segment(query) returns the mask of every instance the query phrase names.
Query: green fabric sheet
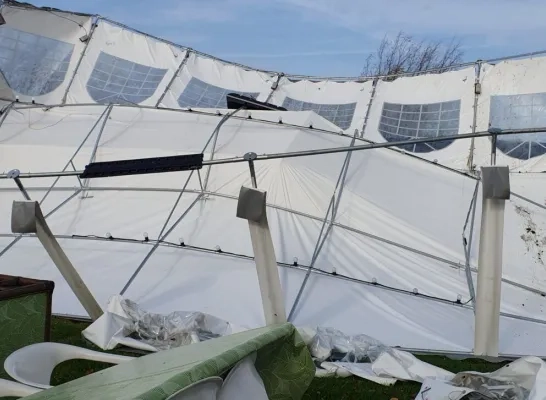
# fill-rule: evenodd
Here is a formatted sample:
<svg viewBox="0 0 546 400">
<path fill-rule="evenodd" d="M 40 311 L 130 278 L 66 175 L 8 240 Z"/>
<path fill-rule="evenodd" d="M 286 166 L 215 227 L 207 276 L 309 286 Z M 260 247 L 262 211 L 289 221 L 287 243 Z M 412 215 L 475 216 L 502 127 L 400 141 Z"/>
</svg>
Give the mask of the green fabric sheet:
<svg viewBox="0 0 546 400">
<path fill-rule="evenodd" d="M 48 295 L 45 293 L 37 293 L 0 301 L 0 378 L 8 379 L 8 377 L 3 368 L 4 361 L 12 352 L 28 345 L 44 341 L 45 326 Z"/>
<path fill-rule="evenodd" d="M 163 400 L 180 390 L 207 377 L 222 376 L 238 362 L 253 353 L 257 352 L 256 367 L 264 382 L 269 398 L 276 400 L 296 400 L 301 398 L 314 377 L 315 368 L 308 349 L 293 325 L 287 323 L 252 330 L 191 345 L 152 354 L 98 372 L 28 397 L 29 400 L 89 400 L 96 399 L 137 400 Z"/>
</svg>

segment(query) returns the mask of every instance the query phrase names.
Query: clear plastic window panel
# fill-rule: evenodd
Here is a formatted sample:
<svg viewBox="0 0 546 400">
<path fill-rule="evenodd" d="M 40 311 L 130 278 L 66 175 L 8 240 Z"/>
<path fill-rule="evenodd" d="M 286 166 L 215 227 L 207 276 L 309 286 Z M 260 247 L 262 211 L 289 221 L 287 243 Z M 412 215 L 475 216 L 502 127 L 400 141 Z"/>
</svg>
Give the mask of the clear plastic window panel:
<svg viewBox="0 0 546 400">
<path fill-rule="evenodd" d="M 344 130 L 350 128 L 356 108 L 356 103 L 340 104 L 322 104 L 300 101 L 286 96 L 282 106 L 288 110 L 293 111 L 313 111 L 319 115 L 333 123 Z"/>
<path fill-rule="evenodd" d="M 38 96 L 50 93 L 60 86 L 65 79 L 73 52 L 74 46 L 73 44 L 18 30 L 4 25 L 0 27 L 0 69 L 3 73 L 11 89 L 18 93 L 29 96 Z"/>
<path fill-rule="evenodd" d="M 490 111 L 490 127 L 504 129 L 522 129 L 546 127 L 546 93 L 538 93 L 534 94 L 491 96 Z M 542 155 L 546 153 L 546 132 L 540 132 L 498 136 L 496 146 L 500 151 L 508 156 L 521 160 L 525 160 Z"/>
<path fill-rule="evenodd" d="M 212 85 L 193 77 L 192 77 L 182 93 L 178 99 L 178 103 L 180 107 L 220 108 L 227 109 L 227 104 L 226 95 L 230 93 L 234 93 L 256 99 L 260 92 L 243 92 L 224 88 Z"/>
<path fill-rule="evenodd" d="M 106 104 L 112 103 L 127 104 L 139 104 L 148 99 L 154 94 L 168 69 L 161 69 L 147 66 L 101 52 L 96 62 L 93 70 L 87 84 L 87 90 L 89 94 L 97 103 Z"/>
<path fill-rule="evenodd" d="M 459 131 L 460 109 L 460 100 L 455 100 L 446 102 L 426 104 L 404 104 L 384 103 L 378 130 L 387 142 L 393 142 L 423 138 L 440 138 L 446 136 L 450 136 L 457 135 Z M 443 149 L 451 144 L 454 140 L 447 140 L 427 143 L 422 143 L 400 146 L 399 147 L 409 152 L 422 153 L 430 152 Z"/>
</svg>

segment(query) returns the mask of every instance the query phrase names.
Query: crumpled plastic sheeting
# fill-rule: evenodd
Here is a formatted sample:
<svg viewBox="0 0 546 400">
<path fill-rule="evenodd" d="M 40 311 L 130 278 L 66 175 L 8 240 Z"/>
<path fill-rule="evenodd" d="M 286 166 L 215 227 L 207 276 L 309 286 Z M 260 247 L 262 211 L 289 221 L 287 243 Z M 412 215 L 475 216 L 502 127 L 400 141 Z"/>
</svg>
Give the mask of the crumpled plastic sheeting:
<svg viewBox="0 0 546 400">
<path fill-rule="evenodd" d="M 144 342 L 160 350 L 164 350 L 223 336 L 230 334 L 231 331 L 229 323 L 213 316 L 199 312 L 185 312 L 181 311 L 173 312 L 167 315 L 157 314 L 147 312 L 141 308 L 134 302 L 127 299 L 121 300 L 121 306 L 132 322 L 132 326 L 128 328 L 134 331 L 133 335 Z"/>
<path fill-rule="evenodd" d="M 310 351 L 317 365 L 317 377 L 330 376 L 345 377 L 352 374 L 383 385 L 392 385 L 398 380 L 422 382 L 423 386 L 416 400 L 456 400 L 546 400 L 546 363 L 536 357 L 523 357 L 491 373 L 465 372 L 455 374 L 419 360 L 410 353 L 384 345 L 379 341 L 365 335 L 350 336 L 331 328 L 317 328 L 313 337 L 309 329 L 301 329 L 305 334 Z"/>
<path fill-rule="evenodd" d="M 540 358 L 531 356 L 521 358 L 491 373 L 465 372 L 458 373 L 450 381 L 432 380 L 428 379 L 424 382 L 416 399 L 439 400 L 540 400 L 546 399 L 546 364 Z"/>
<path fill-rule="evenodd" d="M 385 345 L 379 341 L 363 334 L 350 336 L 336 329 L 318 327 L 313 338 L 309 340 L 308 345 L 312 356 L 319 367 L 316 376 L 330 376 L 334 374 L 339 377 L 347 376 L 347 372 L 384 385 L 393 385 L 398 379 L 422 382 L 427 378 L 432 378 L 445 380 L 453 378 L 455 374 L 421 361 L 411 354 Z"/>
<path fill-rule="evenodd" d="M 398 380 L 409 380 L 423 383 L 418 400 L 546 400 L 546 363 L 536 357 L 523 357 L 491 373 L 464 372 L 455 374 L 422 361 L 411 354 L 385 345 L 377 340 L 365 335 L 351 336 L 332 328 L 297 328 L 308 347 L 317 365 L 317 376 L 346 376 L 355 375 L 383 385 L 392 385 Z M 114 349 L 118 344 L 149 351 L 163 350 L 234 333 L 244 330 L 213 316 L 199 312 L 176 312 L 166 315 L 148 313 L 133 302 L 116 295 L 111 298 L 106 312 L 82 333 L 89 340 L 104 350 Z"/>
<path fill-rule="evenodd" d="M 83 336 L 103 350 L 111 350 L 119 345 L 123 345 L 142 350 L 155 352 L 231 334 L 242 331 L 229 323 L 213 316 L 199 312 L 192 312 L 177 311 L 167 315 L 148 313 L 132 301 L 117 295 L 110 298 L 106 312 L 86 329 L 82 332 Z"/>
<path fill-rule="evenodd" d="M 332 328 L 324 328 L 318 327 L 312 340 L 309 346 L 310 351 L 313 358 L 320 362 L 330 359 L 331 361 L 352 362 L 364 362 L 373 361 L 384 351 L 389 348 L 380 342 L 366 335 L 360 335 L 350 336 L 346 335 L 340 331 Z"/>
</svg>

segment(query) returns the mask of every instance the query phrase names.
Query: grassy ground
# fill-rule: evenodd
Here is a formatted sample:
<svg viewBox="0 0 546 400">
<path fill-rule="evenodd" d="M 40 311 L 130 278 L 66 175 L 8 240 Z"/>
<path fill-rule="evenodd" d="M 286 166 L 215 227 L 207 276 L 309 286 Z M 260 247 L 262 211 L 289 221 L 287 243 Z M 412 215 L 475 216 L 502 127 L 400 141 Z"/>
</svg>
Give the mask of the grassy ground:
<svg viewBox="0 0 546 400">
<path fill-rule="evenodd" d="M 386 387 L 358 378 L 321 378 L 313 381 L 304 398 L 308 400 L 314 399 L 331 400 L 350 400 L 354 399 L 363 400 L 389 400 L 393 398 L 400 400 L 414 400 L 420 388 L 420 384 L 409 382 L 397 382 L 393 387 Z M 63 363 L 55 369 L 52 380 L 54 386 L 100 370 L 110 365 L 85 361 L 75 360 Z M 94 348 L 82 338 L 81 331 L 85 327 L 83 323 L 54 318 L 52 326 L 52 341 L 66 343 L 79 346 Z M 488 372 L 500 368 L 503 364 L 493 364 L 478 360 L 455 361 L 444 357 L 424 356 L 420 359 L 453 372 L 470 371 Z"/>
</svg>

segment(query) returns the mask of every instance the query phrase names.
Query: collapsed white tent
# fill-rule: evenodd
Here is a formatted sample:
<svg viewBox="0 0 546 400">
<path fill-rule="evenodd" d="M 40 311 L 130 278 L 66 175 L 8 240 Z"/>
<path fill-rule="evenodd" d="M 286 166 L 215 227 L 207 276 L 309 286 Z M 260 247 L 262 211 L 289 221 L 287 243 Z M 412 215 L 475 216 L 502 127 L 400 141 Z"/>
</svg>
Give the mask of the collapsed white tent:
<svg viewBox="0 0 546 400">
<path fill-rule="evenodd" d="M 7 1 L 1 10 L 7 24 L 0 26 L 0 68 L 19 102 L 0 92 L 5 103 L 0 122 L 0 166 L 4 173 L 16 167 L 23 172 L 48 172 L 83 169 L 89 162 L 202 153 L 206 160 L 242 156 L 248 152 L 266 154 L 349 146 L 355 144 L 450 136 L 489 128 L 543 127 L 541 94 L 529 93 L 544 84 L 539 72 L 542 58 L 466 67 L 450 72 L 384 81 L 340 81 L 288 76 L 232 64 L 131 30 L 114 22 L 88 15 L 44 11 Z M 287 308 L 297 326 L 331 326 L 350 334 L 366 333 L 388 345 L 430 351 L 471 353 L 473 346 L 474 323 L 472 285 L 476 281 L 481 189 L 474 176 L 477 168 L 490 163 L 491 146 L 489 137 L 428 144 L 256 162 L 258 187 L 268 192 L 268 212 Z M 258 327 L 264 323 L 247 224 L 234 216 L 240 187 L 251 183 L 247 164 L 239 163 L 206 167 L 198 171 L 83 180 L 74 177 L 25 179 L 23 183 L 32 198 L 40 201 L 53 232 L 101 305 L 120 292 L 151 312 L 166 313 L 179 309 L 204 311 L 242 327 Z M 511 166 L 512 197 L 506 209 L 500 352 L 509 355 L 544 355 L 546 271 L 543 253 L 546 217 L 541 169 L 542 133 L 499 138 L 497 163 Z M 10 231 L 11 201 L 23 198 L 13 182 L 0 179 L 0 273 L 55 280 L 54 313 L 83 316 L 87 315 L 35 237 L 16 238 Z M 286 108 L 290 111 L 239 111 L 214 132 L 226 112 L 226 94 L 236 92 Z M 471 250 L 467 262 L 464 241 Z M 310 278 L 301 289 L 310 266 Z"/>
</svg>

